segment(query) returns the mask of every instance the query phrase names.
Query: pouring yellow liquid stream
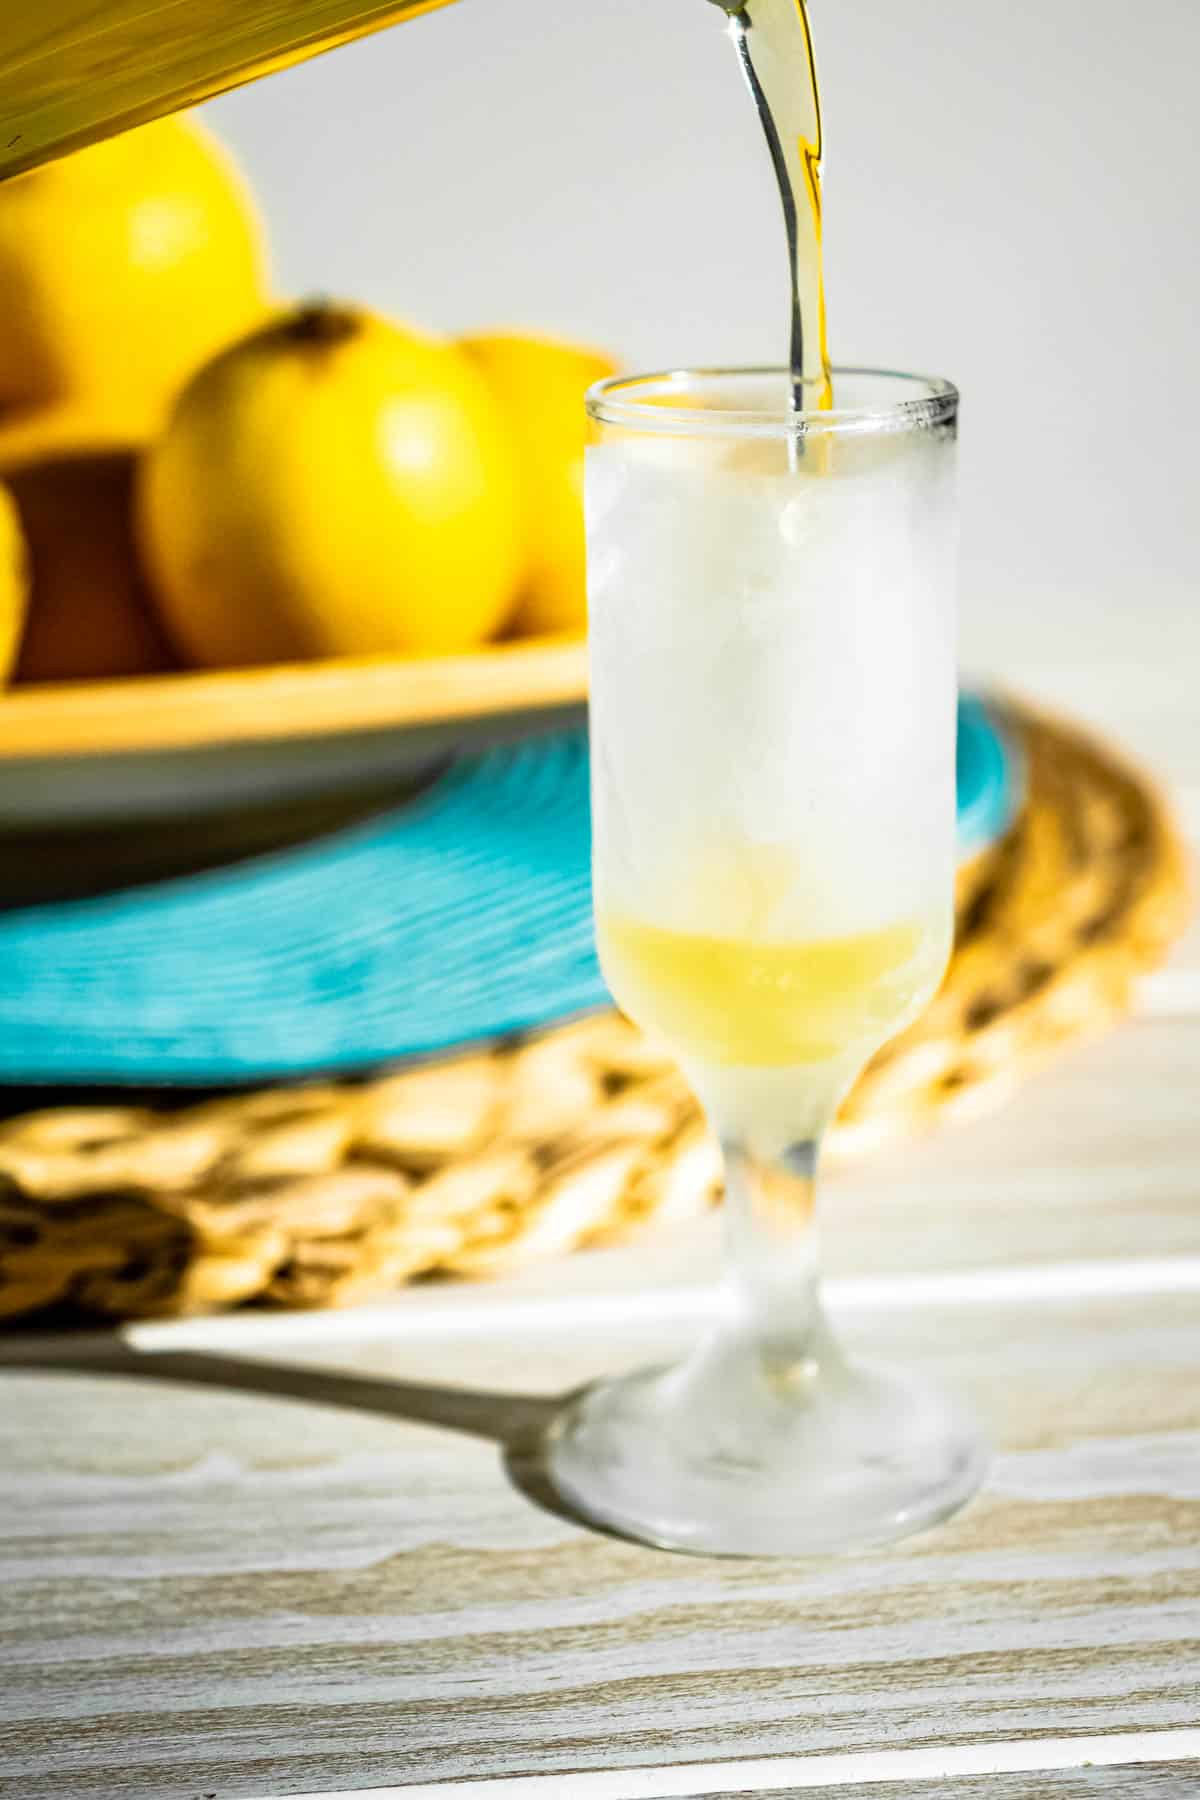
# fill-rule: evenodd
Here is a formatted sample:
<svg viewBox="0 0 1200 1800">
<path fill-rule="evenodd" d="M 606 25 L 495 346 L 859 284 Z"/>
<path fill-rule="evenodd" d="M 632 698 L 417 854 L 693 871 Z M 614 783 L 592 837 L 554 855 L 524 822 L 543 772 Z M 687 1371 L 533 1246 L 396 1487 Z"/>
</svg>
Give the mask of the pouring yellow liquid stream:
<svg viewBox="0 0 1200 1800">
<path fill-rule="evenodd" d="M 729 16 L 730 31 L 762 125 L 779 188 L 786 229 L 791 281 L 790 362 L 797 410 L 827 409 L 832 403 L 822 259 L 822 123 L 812 39 L 804 0 L 715 0 Z"/>
</svg>

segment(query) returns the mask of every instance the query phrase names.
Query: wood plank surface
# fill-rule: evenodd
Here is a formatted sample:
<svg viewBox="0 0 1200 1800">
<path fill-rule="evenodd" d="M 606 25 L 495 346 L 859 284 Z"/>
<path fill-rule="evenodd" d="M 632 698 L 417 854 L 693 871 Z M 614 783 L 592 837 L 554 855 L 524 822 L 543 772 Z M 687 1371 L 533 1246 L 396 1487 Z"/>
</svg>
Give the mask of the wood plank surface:
<svg viewBox="0 0 1200 1800">
<path fill-rule="evenodd" d="M 1200 1789 L 1200 1769 L 1167 1762 L 1092 1767 L 1065 1771 L 1025 1771 L 960 1778 L 922 1780 L 919 1789 L 920 1800 L 1095 1800 L 1098 1795 L 1121 1800 L 1194 1800 Z M 778 1790 L 774 1800 L 846 1800 L 847 1787 L 839 1785 Z M 912 1800 L 913 1786 L 907 1781 L 874 1783 L 864 1793 L 867 1800 Z M 718 1794 L 695 1795 L 693 1800 L 718 1800 Z"/>
<path fill-rule="evenodd" d="M 899 1147 L 857 1168 L 830 1172 L 824 1195 L 829 1266 L 839 1273 L 1021 1264 L 1095 1257 L 1136 1257 L 1200 1253 L 1200 1014 L 1164 1017 L 1148 1014 L 1119 1026 L 1110 1036 L 1071 1051 L 997 1111 Z"/>
<path fill-rule="evenodd" d="M 0 1763 L 5 1800 L 121 1795 L 159 1800 L 349 1791 L 391 1784 L 695 1763 L 1188 1728 L 1200 1706 L 1200 1294 L 1098 1302 L 856 1311 L 845 1320 L 853 1339 L 879 1356 L 908 1358 L 970 1390 L 1001 1446 L 985 1493 L 955 1522 L 908 1545 L 850 1559 L 723 1563 L 656 1553 L 585 1530 L 539 1504 L 507 1479 L 499 1440 L 519 1443 L 547 1414 L 547 1397 L 599 1372 L 677 1349 L 681 1326 L 574 1336 L 513 1327 L 508 1336 L 297 1348 L 282 1374 L 197 1350 L 144 1356 L 133 1375 L 7 1370 L 0 1450 Z"/>
</svg>

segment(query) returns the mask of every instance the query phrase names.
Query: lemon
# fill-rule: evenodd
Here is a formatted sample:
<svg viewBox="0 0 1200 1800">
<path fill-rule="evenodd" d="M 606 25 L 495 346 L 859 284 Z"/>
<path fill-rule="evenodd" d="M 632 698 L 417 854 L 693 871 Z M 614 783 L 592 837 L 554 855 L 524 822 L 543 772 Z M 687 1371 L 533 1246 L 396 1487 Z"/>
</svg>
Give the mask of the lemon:
<svg viewBox="0 0 1200 1800">
<path fill-rule="evenodd" d="M 512 453 L 486 383 L 457 347 L 345 305 L 301 307 L 220 354 L 191 380 L 143 466 L 138 509 L 142 552 L 174 640 L 201 665 L 231 665 L 368 653 L 432 654 L 472 649 L 498 628 L 511 608 L 521 557 Z"/>
<path fill-rule="evenodd" d="M 265 316 L 268 303 L 263 235 L 251 198 L 230 158 L 206 129 L 185 115 L 157 121 L 0 184 L 0 453 L 9 459 L 56 444 L 136 441 L 161 427 L 170 400 L 195 366 Z"/>
<path fill-rule="evenodd" d="M 8 490 L 0 486 L 0 680 L 6 680 L 14 665 L 26 610 L 28 561 L 26 547 L 15 502 Z"/>
<path fill-rule="evenodd" d="M 586 427 L 584 396 L 590 384 L 615 372 L 615 363 L 599 351 L 529 336 L 512 334 L 469 337 L 462 343 L 483 372 L 504 413 L 516 452 L 525 561 L 514 623 L 517 630 L 529 634 L 583 631 L 587 623 L 583 505 L 583 470 Z"/>
<path fill-rule="evenodd" d="M 29 553 L 31 588 L 16 673 L 18 680 L 100 679 L 165 669 L 175 662 L 156 617 L 135 553 L 131 518 L 135 462 L 133 453 L 112 451 L 45 457 L 7 472 Z"/>
</svg>

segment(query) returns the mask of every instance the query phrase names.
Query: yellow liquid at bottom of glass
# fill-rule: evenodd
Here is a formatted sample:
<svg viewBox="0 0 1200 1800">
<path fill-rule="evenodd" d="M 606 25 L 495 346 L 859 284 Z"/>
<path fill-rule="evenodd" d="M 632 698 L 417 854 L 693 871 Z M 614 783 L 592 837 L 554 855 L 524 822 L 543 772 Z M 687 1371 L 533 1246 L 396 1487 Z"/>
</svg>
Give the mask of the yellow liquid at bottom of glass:
<svg viewBox="0 0 1200 1800">
<path fill-rule="evenodd" d="M 949 946 L 948 908 L 853 935 L 790 941 L 742 939 L 673 930 L 606 910 L 597 913 L 597 933 L 605 976 L 620 1005 L 639 1023 L 660 1033 L 683 1056 L 706 1064 L 768 1067 L 828 1061 L 864 1045 L 873 1047 L 887 1040 L 931 998 L 943 972 Z"/>
</svg>

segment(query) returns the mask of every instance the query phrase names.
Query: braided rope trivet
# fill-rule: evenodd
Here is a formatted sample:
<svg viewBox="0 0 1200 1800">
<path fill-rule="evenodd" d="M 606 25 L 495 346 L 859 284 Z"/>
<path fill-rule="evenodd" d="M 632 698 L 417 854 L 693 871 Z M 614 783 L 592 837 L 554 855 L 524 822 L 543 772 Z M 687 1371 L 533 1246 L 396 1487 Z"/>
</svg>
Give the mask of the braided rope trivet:
<svg viewBox="0 0 1200 1800">
<path fill-rule="evenodd" d="M 718 1155 L 688 1090 L 667 1056 L 616 1014 L 604 1014 L 526 1041 L 364 1082 L 277 1089 L 165 1111 L 131 1107 L 78 1107 L 35 1113 L 0 1126 L 0 1314 L 15 1315 L 57 1303 L 112 1317 L 192 1312 L 257 1299 L 284 1306 L 346 1305 L 430 1271 L 482 1276 L 699 1211 L 719 1196 Z M 1155 791 L 1113 753 L 1075 730 L 1011 707 L 1006 722 L 1027 756 L 1027 801 L 1015 828 L 962 874 L 956 951 L 943 990 L 923 1019 L 872 1063 L 845 1107 L 832 1148 L 855 1153 L 933 1119 L 994 1103 L 1066 1041 L 1101 1028 L 1127 1006 L 1134 978 L 1158 959 L 1187 916 L 1186 858 Z"/>
</svg>

